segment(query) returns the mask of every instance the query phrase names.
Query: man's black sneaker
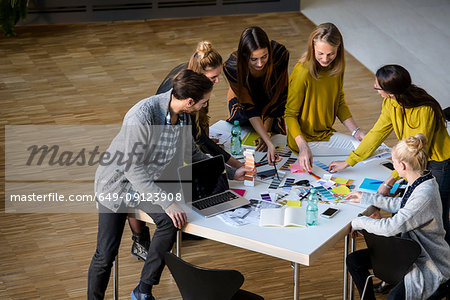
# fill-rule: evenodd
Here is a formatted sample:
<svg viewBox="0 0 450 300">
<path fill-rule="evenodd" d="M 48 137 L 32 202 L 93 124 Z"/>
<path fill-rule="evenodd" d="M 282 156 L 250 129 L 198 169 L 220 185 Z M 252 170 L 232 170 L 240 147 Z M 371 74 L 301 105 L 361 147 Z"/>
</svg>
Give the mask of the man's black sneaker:
<svg viewBox="0 0 450 300">
<path fill-rule="evenodd" d="M 131 255 L 135 258 L 139 260 L 144 261 L 147 259 L 149 247 L 150 247 L 150 234 L 149 229 L 146 225 L 142 233 L 134 233 L 133 231 L 133 235 L 132 238 L 133 242 L 131 250 Z"/>
<path fill-rule="evenodd" d="M 393 286 L 383 281 L 382 281 L 378 283 L 373 285 L 373 289 L 376 294 L 388 294 L 389 292 L 393 287 Z"/>
</svg>

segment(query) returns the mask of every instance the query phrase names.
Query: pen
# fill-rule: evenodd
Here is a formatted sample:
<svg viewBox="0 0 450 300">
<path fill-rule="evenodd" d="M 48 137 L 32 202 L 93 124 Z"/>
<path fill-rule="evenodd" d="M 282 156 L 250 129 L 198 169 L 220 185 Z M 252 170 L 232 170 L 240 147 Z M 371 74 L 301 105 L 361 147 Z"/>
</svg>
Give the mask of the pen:
<svg viewBox="0 0 450 300">
<path fill-rule="evenodd" d="M 310 189 L 308 192 L 301 197 L 299 201 L 303 200 L 304 199 L 310 194 Z"/>
<path fill-rule="evenodd" d="M 375 182 L 370 182 L 370 184 L 380 184 L 384 182 L 382 181 L 373 181 Z"/>
<path fill-rule="evenodd" d="M 280 180 L 277 170 L 276 166 L 276 162 L 274 160 L 273 164 L 274 164 L 275 173 L 277 177 L 278 180 L 280 181 Z"/>
<path fill-rule="evenodd" d="M 320 177 L 311 172 L 308 172 L 310 175 L 317 179 L 322 179 Z"/>
</svg>

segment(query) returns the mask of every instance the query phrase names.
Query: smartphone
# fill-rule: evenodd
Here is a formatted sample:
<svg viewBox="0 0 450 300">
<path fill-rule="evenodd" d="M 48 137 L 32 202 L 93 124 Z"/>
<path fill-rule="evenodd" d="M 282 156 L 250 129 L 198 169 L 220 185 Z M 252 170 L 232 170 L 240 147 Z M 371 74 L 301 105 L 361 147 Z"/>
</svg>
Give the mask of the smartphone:
<svg viewBox="0 0 450 300">
<path fill-rule="evenodd" d="M 381 165 L 389 169 L 390 170 L 394 170 L 394 166 L 393 166 L 392 162 L 384 162 L 382 163 L 381 164 Z"/>
<path fill-rule="evenodd" d="M 330 208 L 326 209 L 322 214 L 321 212 L 321 216 L 327 218 L 331 218 L 338 213 L 339 209 L 335 208 Z"/>
</svg>

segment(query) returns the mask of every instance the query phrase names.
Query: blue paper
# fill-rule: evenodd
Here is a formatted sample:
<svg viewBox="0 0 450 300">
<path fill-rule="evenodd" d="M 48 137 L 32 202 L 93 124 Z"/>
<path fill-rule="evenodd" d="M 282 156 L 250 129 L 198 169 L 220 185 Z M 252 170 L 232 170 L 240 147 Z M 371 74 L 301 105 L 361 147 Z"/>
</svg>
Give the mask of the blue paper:
<svg viewBox="0 0 450 300">
<path fill-rule="evenodd" d="M 383 182 L 383 181 L 367 178 L 365 178 L 359 187 L 359 190 L 362 190 L 370 192 L 374 192 L 376 193 L 379 187 Z M 390 191 L 391 195 L 392 193 L 393 195 L 399 186 L 399 183 L 395 183 L 391 190 Z"/>
</svg>

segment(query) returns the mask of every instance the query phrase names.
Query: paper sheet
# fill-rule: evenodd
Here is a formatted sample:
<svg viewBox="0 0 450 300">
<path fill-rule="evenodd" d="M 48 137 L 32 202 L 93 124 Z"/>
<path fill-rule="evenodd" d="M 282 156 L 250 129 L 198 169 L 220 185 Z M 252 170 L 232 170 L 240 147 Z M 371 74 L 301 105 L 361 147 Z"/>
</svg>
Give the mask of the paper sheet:
<svg viewBox="0 0 450 300">
<path fill-rule="evenodd" d="M 334 187 L 332 188 L 332 192 L 338 195 L 347 195 L 350 191 L 350 189 L 345 185 L 339 185 L 341 186 Z"/>
</svg>

